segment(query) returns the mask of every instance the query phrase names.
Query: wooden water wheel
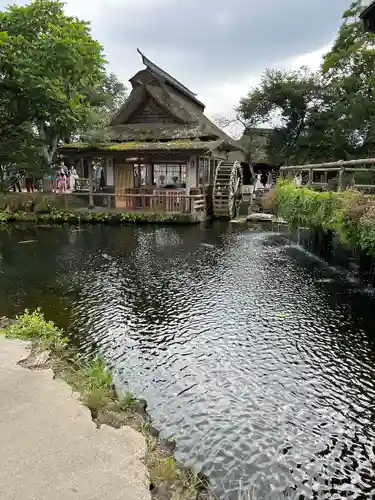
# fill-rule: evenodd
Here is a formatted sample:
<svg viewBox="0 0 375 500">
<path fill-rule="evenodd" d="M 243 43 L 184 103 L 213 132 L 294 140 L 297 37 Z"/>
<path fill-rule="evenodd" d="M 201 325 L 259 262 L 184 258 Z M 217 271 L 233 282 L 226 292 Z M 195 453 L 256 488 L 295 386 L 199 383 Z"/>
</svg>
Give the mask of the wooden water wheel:
<svg viewBox="0 0 375 500">
<path fill-rule="evenodd" d="M 216 170 L 213 191 L 213 213 L 215 218 L 220 218 L 231 219 L 235 218 L 238 214 L 241 201 L 241 187 L 243 182 L 241 165 L 237 160 L 235 163 L 224 160 L 219 163 Z"/>
</svg>

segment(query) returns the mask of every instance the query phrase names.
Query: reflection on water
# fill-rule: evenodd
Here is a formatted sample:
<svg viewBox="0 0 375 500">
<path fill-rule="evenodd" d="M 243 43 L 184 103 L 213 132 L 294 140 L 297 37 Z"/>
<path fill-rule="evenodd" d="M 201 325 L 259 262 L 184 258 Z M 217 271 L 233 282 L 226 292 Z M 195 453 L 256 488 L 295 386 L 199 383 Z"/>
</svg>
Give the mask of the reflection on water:
<svg viewBox="0 0 375 500">
<path fill-rule="evenodd" d="M 177 457 L 187 464 L 203 468 L 222 498 L 237 499 L 239 487 L 255 485 L 258 499 L 310 499 L 371 498 L 375 491 L 374 467 L 375 463 L 375 389 L 374 322 L 375 298 L 352 283 L 342 280 L 329 268 L 277 234 L 219 224 L 205 229 L 194 227 L 85 228 L 81 231 L 60 229 L 0 235 L 0 314 L 13 315 L 27 307 L 41 306 L 48 316 L 70 330 L 84 349 L 101 348 L 114 369 L 119 387 L 129 385 L 135 393 L 147 398 L 153 419 L 164 435 L 178 437 Z M 32 239 L 37 242 L 19 245 L 18 241 Z"/>
</svg>

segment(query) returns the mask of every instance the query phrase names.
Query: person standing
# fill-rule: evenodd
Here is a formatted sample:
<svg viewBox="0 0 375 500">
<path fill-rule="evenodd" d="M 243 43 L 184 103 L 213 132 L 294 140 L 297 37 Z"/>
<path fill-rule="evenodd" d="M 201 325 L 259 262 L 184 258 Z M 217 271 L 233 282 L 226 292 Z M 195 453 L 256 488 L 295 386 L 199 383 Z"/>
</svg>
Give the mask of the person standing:
<svg viewBox="0 0 375 500">
<path fill-rule="evenodd" d="M 14 167 L 10 172 L 11 183 L 13 192 L 17 192 L 16 191 L 20 192 L 22 191 L 20 181 L 20 176 L 18 172 Z"/>
<path fill-rule="evenodd" d="M 96 190 L 99 190 L 101 185 L 101 181 L 102 171 L 103 170 L 101 165 L 99 164 L 97 165 L 96 174 Z"/>
<path fill-rule="evenodd" d="M 267 177 L 266 189 L 271 189 L 273 184 L 272 173 L 270 172 L 272 171 L 268 172 Z"/>
<path fill-rule="evenodd" d="M 263 190 L 263 186 L 264 187 L 261 181 L 261 173 L 257 173 L 256 176 L 256 181 L 254 190 L 257 192 L 258 191 Z"/>
<path fill-rule="evenodd" d="M 33 174 L 29 172 L 29 173 L 26 174 L 25 179 L 26 189 L 28 193 L 33 193 L 34 191 L 34 178 Z"/>
<path fill-rule="evenodd" d="M 20 182 L 19 178 L 16 178 L 14 181 L 12 186 L 13 192 L 17 192 L 16 191 L 20 192 L 22 191 Z"/>
<path fill-rule="evenodd" d="M 65 172 L 63 168 L 61 168 L 59 175 L 58 185 L 59 193 L 65 193 L 66 191 L 66 176 Z"/>
<path fill-rule="evenodd" d="M 54 192 L 55 190 L 55 186 L 56 174 L 52 172 L 49 176 L 49 180 L 51 191 Z"/>
<path fill-rule="evenodd" d="M 70 182 L 70 188 L 72 192 L 76 189 L 76 181 L 78 177 L 77 171 L 76 170 L 74 166 L 72 166 L 70 170 L 70 178 L 69 176 Z"/>
</svg>

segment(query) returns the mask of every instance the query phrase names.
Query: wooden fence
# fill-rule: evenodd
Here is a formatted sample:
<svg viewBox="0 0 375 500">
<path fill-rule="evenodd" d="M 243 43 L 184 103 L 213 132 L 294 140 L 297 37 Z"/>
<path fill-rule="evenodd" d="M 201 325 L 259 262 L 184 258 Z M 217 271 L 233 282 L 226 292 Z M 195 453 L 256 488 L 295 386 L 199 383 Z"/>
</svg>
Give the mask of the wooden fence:
<svg viewBox="0 0 375 500">
<path fill-rule="evenodd" d="M 162 194 L 132 193 L 117 194 L 100 192 L 82 192 L 50 193 L 44 192 L 24 193 L 15 193 L 11 192 L 2 194 L 0 202 L 0 208 L 9 207 L 11 211 L 35 209 L 40 210 L 44 210 L 48 207 L 53 207 L 64 210 L 75 210 L 94 209 L 102 211 L 121 212 L 132 212 L 136 211 L 163 214 L 190 214 L 198 217 L 203 220 L 206 215 L 206 196 L 203 194 L 189 195 L 183 194 L 166 191 Z"/>
<path fill-rule="evenodd" d="M 375 158 L 368 158 L 362 159 L 343 161 L 319 163 L 320 164 L 310 164 L 294 166 L 285 166 L 280 168 L 280 172 L 282 176 L 286 175 L 291 181 L 294 174 L 306 172 L 308 175 L 307 181 L 303 184 L 309 187 L 314 187 L 331 190 L 335 188 L 339 191 L 348 188 L 355 188 L 361 190 L 375 190 L 375 168 L 367 168 L 363 165 L 375 165 Z M 345 174 L 355 174 L 356 172 L 373 174 L 374 180 L 373 184 L 361 184 L 355 183 L 354 176 L 350 179 L 346 178 Z M 320 182 L 314 182 L 314 172 L 321 172 L 322 178 Z M 329 173 L 336 173 L 335 178 L 328 179 Z M 331 183 L 328 181 L 335 181 Z"/>
</svg>

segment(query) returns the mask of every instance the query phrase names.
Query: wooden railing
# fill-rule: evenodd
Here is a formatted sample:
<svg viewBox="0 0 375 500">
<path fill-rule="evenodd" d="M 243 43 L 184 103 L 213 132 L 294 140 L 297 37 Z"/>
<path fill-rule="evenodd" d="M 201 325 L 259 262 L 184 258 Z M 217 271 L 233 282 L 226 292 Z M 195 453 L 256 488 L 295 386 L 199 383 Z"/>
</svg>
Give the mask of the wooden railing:
<svg viewBox="0 0 375 500">
<path fill-rule="evenodd" d="M 136 211 L 163 214 L 190 214 L 204 220 L 206 213 L 206 196 L 202 194 L 188 195 L 185 190 L 159 190 L 152 193 L 130 193 L 126 192 L 113 194 L 100 191 L 96 192 L 80 192 L 51 193 L 45 192 L 23 193 L 10 193 L 4 194 L 4 205 L 14 206 L 14 210 L 47 210 L 51 207 L 65 210 L 90 209 L 99 209 L 104 211 L 121 212 L 132 212 Z"/>
<path fill-rule="evenodd" d="M 190 195 L 166 192 L 162 194 L 116 194 L 99 192 L 91 193 L 86 192 L 62 193 L 45 193 L 41 192 L 29 193 L 9 193 L 4 196 L 4 203 L 13 205 L 15 210 L 30 209 L 34 205 L 46 210 L 50 206 L 66 210 L 71 210 L 95 208 L 105 211 L 122 212 L 130 212 L 137 211 L 164 214 L 187 214 L 204 215 L 206 211 L 206 199 L 204 195 Z"/>
<path fill-rule="evenodd" d="M 336 190 L 341 191 L 348 188 L 354 188 L 360 190 L 371 191 L 375 189 L 375 168 L 367 168 L 363 165 L 375 165 L 375 158 L 321 163 L 319 164 L 312 164 L 293 166 L 285 166 L 280 168 L 280 172 L 283 177 L 285 173 L 291 181 L 294 174 L 306 172 L 308 175 L 307 181 L 302 183 L 305 186 L 318 188 L 328 190 Z M 345 174 L 355 174 L 356 172 L 361 173 L 369 173 L 374 175 L 374 182 L 371 184 L 356 184 L 354 177 L 350 179 L 346 178 Z M 322 174 L 319 182 L 314 181 L 314 173 L 319 172 Z M 328 173 L 337 173 L 334 178 L 328 179 Z"/>
<path fill-rule="evenodd" d="M 56 195 L 64 197 L 65 207 L 68 209 L 72 198 L 92 198 L 94 208 L 100 208 L 117 211 L 124 211 L 128 212 L 137 211 L 164 214 L 204 214 L 206 210 L 206 201 L 204 195 L 190 195 L 165 192 L 162 194 L 112 194 L 95 192 L 92 197 L 82 193 L 64 194 Z M 87 200 L 87 204 L 90 205 L 90 200 Z"/>
</svg>

